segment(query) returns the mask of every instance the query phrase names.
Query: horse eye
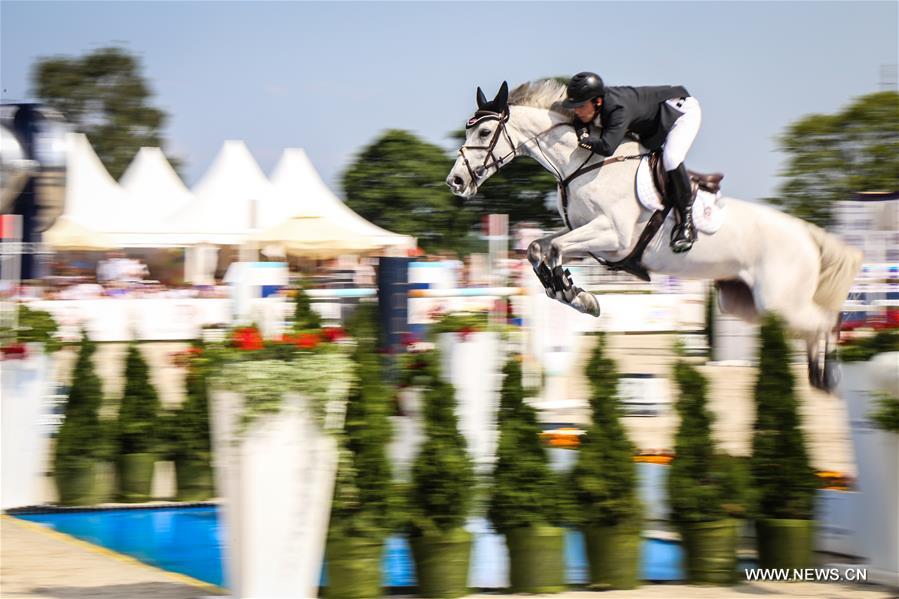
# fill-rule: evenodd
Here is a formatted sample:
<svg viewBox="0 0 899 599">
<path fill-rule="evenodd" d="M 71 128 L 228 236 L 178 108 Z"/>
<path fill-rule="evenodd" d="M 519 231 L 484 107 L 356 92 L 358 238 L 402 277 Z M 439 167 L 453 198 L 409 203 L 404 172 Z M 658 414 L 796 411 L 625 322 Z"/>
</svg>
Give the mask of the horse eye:
<svg viewBox="0 0 899 599">
<path fill-rule="evenodd" d="M 488 129 L 481 129 L 479 132 L 479 136 L 482 138 L 486 138 L 490 133 L 490 130 Z"/>
</svg>

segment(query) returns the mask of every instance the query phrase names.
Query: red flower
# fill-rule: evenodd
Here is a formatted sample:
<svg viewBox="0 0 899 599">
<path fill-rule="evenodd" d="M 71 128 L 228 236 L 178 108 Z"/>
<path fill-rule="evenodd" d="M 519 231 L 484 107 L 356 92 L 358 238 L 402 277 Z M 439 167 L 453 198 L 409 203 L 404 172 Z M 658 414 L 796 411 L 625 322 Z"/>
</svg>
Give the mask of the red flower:
<svg viewBox="0 0 899 599">
<path fill-rule="evenodd" d="M 264 345 L 259 331 L 253 327 L 243 327 L 235 331 L 234 338 L 235 345 L 242 350 L 258 350 L 263 349 Z"/>
<path fill-rule="evenodd" d="M 322 335 L 325 340 L 329 342 L 333 342 L 338 341 L 346 336 L 344 330 L 340 327 L 330 327 L 322 329 Z"/>
<path fill-rule="evenodd" d="M 469 337 L 472 333 L 477 332 L 472 327 L 466 326 L 461 329 L 457 332 L 462 342 L 468 341 Z"/>
<path fill-rule="evenodd" d="M 27 355 L 27 349 L 25 345 L 21 343 L 16 343 L 0 348 L 4 360 L 26 359 Z"/>
<path fill-rule="evenodd" d="M 305 349 L 311 349 L 316 347 L 320 343 L 321 339 L 318 335 L 310 333 L 299 334 L 296 344 L 297 342 L 298 347 Z"/>
</svg>

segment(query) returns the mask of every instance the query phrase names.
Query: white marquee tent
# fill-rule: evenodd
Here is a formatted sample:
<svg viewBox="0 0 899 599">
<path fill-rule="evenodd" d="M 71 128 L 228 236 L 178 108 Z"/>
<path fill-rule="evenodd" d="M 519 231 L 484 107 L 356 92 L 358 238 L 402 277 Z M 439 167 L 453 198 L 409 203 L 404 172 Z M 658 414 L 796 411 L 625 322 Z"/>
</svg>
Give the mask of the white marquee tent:
<svg viewBox="0 0 899 599">
<path fill-rule="evenodd" d="M 64 215 L 71 221 L 91 229 L 103 232 L 109 232 L 117 228 L 122 221 L 126 199 L 126 194 L 114 179 L 110 176 L 97 156 L 85 135 L 72 132 L 67 140 L 69 151 L 67 166 Z"/>
<path fill-rule="evenodd" d="M 118 183 L 110 176 L 83 134 L 71 134 L 64 217 L 84 228 L 96 231 L 123 247 L 188 247 L 202 245 L 240 245 L 254 235 L 299 216 L 323 217 L 335 227 L 347 230 L 370 242 L 372 249 L 389 248 L 398 251 L 416 247 L 414 238 L 389 232 L 370 223 L 345 206 L 324 184 L 301 149 L 287 149 L 269 181 L 242 141 L 227 140 L 207 172 L 193 188 L 188 191 L 159 148 L 142 148 Z"/>
<path fill-rule="evenodd" d="M 417 245 L 414 237 L 394 233 L 373 224 L 357 214 L 334 195 L 321 179 L 304 150 L 297 148 L 288 148 L 284 152 L 271 177 L 272 184 L 290 203 L 291 207 L 296 206 L 295 215 L 317 215 L 336 223 L 362 237 L 369 238 L 379 247 L 390 247 L 400 250 L 414 249 Z"/>
<path fill-rule="evenodd" d="M 127 195 L 129 220 L 142 221 L 141 229 L 155 231 L 175 213 L 187 207 L 195 198 L 184 184 L 165 156 L 160 148 L 143 147 L 138 152 L 134 159 L 120 179 L 119 183 Z"/>
<path fill-rule="evenodd" d="M 194 200 L 182 210 L 174 214 L 170 220 L 171 228 L 193 243 L 240 244 L 246 236 L 254 231 L 274 226 L 290 216 L 292 211 L 281 198 L 253 158 L 243 141 L 228 140 L 224 145 L 207 172 L 193 188 Z"/>
</svg>

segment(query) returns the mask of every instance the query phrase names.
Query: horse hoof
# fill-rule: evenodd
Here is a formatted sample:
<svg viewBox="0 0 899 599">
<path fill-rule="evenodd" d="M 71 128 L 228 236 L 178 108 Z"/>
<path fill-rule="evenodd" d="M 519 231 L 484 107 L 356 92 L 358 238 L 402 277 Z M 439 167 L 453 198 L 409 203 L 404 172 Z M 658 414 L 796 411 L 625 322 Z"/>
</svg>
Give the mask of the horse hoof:
<svg viewBox="0 0 899 599">
<path fill-rule="evenodd" d="M 599 317 L 601 313 L 601 309 L 598 301 L 595 296 L 591 293 L 581 290 L 572 302 L 572 305 L 581 312 L 595 317 Z"/>
</svg>

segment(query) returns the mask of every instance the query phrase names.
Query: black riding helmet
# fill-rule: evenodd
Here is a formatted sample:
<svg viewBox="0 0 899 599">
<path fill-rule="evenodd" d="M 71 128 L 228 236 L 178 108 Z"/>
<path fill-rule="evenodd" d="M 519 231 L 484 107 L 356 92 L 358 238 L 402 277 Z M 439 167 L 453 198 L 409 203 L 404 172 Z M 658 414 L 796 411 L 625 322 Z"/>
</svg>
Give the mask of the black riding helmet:
<svg viewBox="0 0 899 599">
<path fill-rule="evenodd" d="M 567 87 L 567 96 L 563 103 L 564 108 L 573 109 L 604 94 L 604 84 L 599 75 L 591 72 L 580 72 L 572 77 Z"/>
</svg>

